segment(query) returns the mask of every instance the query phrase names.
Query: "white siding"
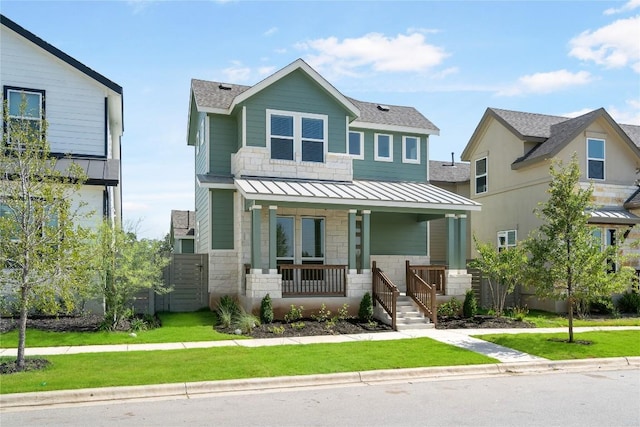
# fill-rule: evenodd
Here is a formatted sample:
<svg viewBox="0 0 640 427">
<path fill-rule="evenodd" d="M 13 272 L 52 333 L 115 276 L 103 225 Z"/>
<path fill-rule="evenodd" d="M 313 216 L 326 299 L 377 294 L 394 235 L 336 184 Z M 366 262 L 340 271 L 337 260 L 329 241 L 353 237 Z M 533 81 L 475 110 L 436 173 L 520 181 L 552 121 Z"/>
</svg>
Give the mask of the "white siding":
<svg viewBox="0 0 640 427">
<path fill-rule="evenodd" d="M 48 137 L 52 152 L 105 156 L 105 98 L 107 94 L 107 88 L 40 48 L 6 28 L 2 26 L 0 57 L 2 66 L 1 81 L 2 86 L 11 86 L 42 90 L 46 91 L 45 96 L 45 117 L 49 124 Z"/>
<path fill-rule="evenodd" d="M 75 194 L 73 198 L 72 209 L 78 209 L 79 215 L 83 217 L 78 223 L 80 226 L 96 229 L 103 219 L 103 196 L 105 187 L 97 186 L 83 186 L 79 192 Z M 80 207 L 82 202 L 85 206 Z"/>
</svg>

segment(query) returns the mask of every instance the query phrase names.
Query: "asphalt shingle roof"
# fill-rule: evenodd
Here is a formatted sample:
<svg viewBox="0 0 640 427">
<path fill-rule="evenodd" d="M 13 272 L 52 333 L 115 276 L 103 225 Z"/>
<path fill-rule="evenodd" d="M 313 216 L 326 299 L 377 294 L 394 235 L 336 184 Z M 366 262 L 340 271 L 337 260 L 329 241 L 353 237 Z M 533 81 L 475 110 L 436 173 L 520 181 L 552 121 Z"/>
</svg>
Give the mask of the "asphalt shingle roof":
<svg viewBox="0 0 640 427">
<path fill-rule="evenodd" d="M 250 88 L 250 86 L 236 85 L 226 83 L 192 79 L 191 84 L 194 98 L 198 108 L 204 108 L 225 109 L 229 108 L 236 97 Z M 225 90 L 223 87 L 230 88 Z"/>
<path fill-rule="evenodd" d="M 410 127 L 434 130 L 439 132 L 439 129 L 423 115 L 413 107 L 391 105 L 366 102 L 361 101 L 347 97 L 360 111 L 360 117 L 357 118 L 357 121 L 370 123 Z M 384 111 L 377 107 L 381 105 L 388 107 L 388 111 Z"/>
<path fill-rule="evenodd" d="M 470 180 L 470 164 L 457 162 L 453 163 L 444 161 L 430 160 L 429 163 L 429 182 L 448 182 L 450 183 L 465 182 Z"/>
<path fill-rule="evenodd" d="M 171 223 L 174 237 L 195 236 L 195 211 L 171 210 Z"/>
</svg>

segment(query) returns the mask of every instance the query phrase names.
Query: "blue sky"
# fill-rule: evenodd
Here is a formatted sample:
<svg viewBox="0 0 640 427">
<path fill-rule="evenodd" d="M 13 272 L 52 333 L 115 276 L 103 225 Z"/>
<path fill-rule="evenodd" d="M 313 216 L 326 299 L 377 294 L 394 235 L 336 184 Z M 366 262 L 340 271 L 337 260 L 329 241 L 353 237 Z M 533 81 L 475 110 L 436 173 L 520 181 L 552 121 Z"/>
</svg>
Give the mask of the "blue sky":
<svg viewBox="0 0 640 427">
<path fill-rule="evenodd" d="M 318 1 L 45 1 L 3 0 L 0 10 L 7 17 L 124 87 L 125 131 L 123 138 L 123 188 L 125 221 L 140 221 L 139 236 L 160 238 L 169 231 L 170 209 L 194 209 L 193 147 L 185 145 L 190 80 L 194 78 L 252 85 L 298 58 L 304 59 L 344 94 L 363 101 L 414 106 L 440 128 L 442 135 L 430 138 L 430 159 L 449 160 L 453 151 L 458 159 L 487 106 L 545 114 L 574 116 L 603 106 L 620 123 L 640 125 L 640 0 L 622 1 Z"/>
</svg>

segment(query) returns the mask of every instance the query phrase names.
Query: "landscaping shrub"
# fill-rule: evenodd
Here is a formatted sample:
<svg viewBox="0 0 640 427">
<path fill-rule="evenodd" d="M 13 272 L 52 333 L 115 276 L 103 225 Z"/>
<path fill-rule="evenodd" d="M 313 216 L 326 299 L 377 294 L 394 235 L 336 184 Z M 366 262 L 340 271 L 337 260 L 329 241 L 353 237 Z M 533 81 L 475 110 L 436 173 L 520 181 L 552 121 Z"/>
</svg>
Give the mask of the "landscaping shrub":
<svg viewBox="0 0 640 427">
<path fill-rule="evenodd" d="M 229 328 L 233 322 L 234 318 L 240 314 L 240 309 L 238 304 L 236 300 L 231 296 L 225 295 L 220 300 L 217 306 L 216 311 L 218 318 L 219 325 L 225 328 Z"/>
<path fill-rule="evenodd" d="M 449 301 L 442 304 L 438 307 L 438 315 L 449 317 L 458 315 L 462 307 L 460 302 L 453 296 Z"/>
<path fill-rule="evenodd" d="M 358 314 L 359 319 L 365 321 L 371 321 L 373 317 L 373 304 L 371 295 L 368 291 L 363 297 L 360 304 Z"/>
<path fill-rule="evenodd" d="M 616 304 L 620 312 L 625 313 L 640 314 L 640 293 L 633 291 L 624 292 Z"/>
<path fill-rule="evenodd" d="M 313 314 L 312 313 L 311 318 L 319 322 L 326 322 L 331 316 L 331 311 L 326 309 L 328 308 L 326 306 L 323 302 L 319 311 L 318 314 Z"/>
<path fill-rule="evenodd" d="M 260 323 L 259 319 L 255 316 L 250 313 L 246 313 L 243 309 L 240 314 L 237 315 L 237 328 L 244 334 L 250 334 L 253 328 L 259 325 Z"/>
<path fill-rule="evenodd" d="M 301 319 L 302 320 L 304 307 L 302 306 L 296 307 L 296 306 L 292 304 L 289 311 L 285 314 L 284 319 L 287 323 L 295 322 Z"/>
<path fill-rule="evenodd" d="M 517 321 L 523 321 L 529 312 L 528 306 L 524 305 L 526 306 L 516 306 L 511 309 L 511 317 L 512 317 Z"/>
<path fill-rule="evenodd" d="M 468 318 L 474 317 L 477 313 L 478 308 L 477 306 L 477 302 L 474 291 L 470 289 L 466 291 L 465 298 L 463 304 L 463 317 Z"/>
<path fill-rule="evenodd" d="M 269 294 L 266 294 L 264 298 L 263 298 L 261 302 L 260 313 L 260 319 L 263 323 L 267 324 L 273 322 L 274 316 L 271 299 Z"/>
</svg>

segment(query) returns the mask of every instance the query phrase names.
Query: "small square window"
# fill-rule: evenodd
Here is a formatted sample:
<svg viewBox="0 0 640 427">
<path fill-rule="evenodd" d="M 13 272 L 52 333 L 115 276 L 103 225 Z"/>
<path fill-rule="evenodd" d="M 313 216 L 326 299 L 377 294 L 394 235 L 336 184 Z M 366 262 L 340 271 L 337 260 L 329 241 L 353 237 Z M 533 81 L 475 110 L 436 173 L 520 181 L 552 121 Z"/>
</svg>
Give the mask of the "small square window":
<svg viewBox="0 0 640 427">
<path fill-rule="evenodd" d="M 374 160 L 378 161 L 393 162 L 393 139 L 391 135 L 385 134 L 375 134 Z"/>
<path fill-rule="evenodd" d="M 402 149 L 403 159 L 403 163 L 413 163 L 420 164 L 420 138 L 416 137 L 408 136 L 403 136 L 403 144 Z"/>
</svg>

